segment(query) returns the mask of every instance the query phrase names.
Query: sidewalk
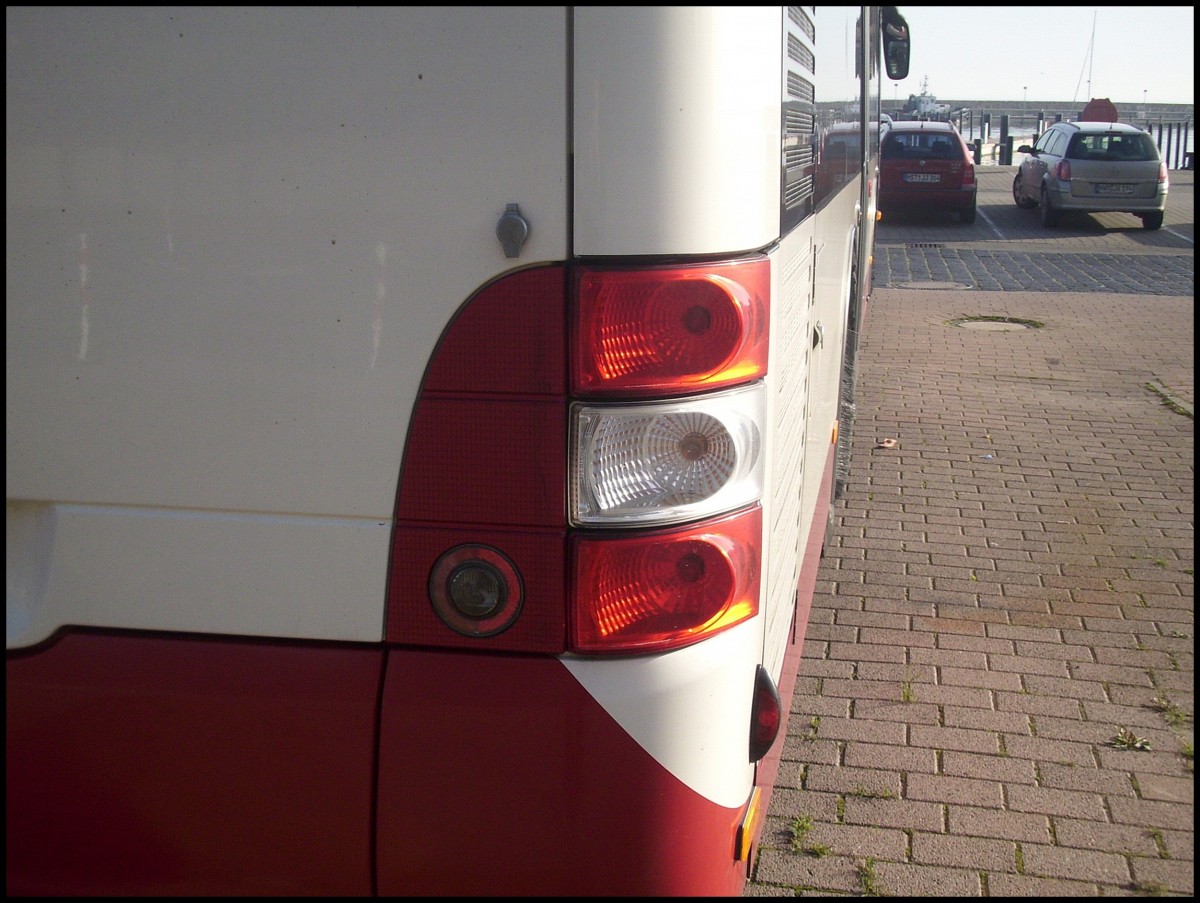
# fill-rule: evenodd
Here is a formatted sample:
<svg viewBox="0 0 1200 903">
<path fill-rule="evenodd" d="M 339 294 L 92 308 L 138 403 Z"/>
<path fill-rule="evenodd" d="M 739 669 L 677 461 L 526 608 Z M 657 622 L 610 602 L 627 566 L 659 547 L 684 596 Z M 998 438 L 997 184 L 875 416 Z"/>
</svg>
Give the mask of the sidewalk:
<svg viewBox="0 0 1200 903">
<path fill-rule="evenodd" d="M 1193 648 L 1194 296 L 1104 291 L 983 291 L 959 286 L 881 287 L 877 278 L 862 333 L 850 487 L 835 506 L 836 532 L 823 560 L 779 774 L 747 896 L 808 894 L 1004 896 L 1192 895 L 1194 889 Z M 1027 211 L 1008 211 L 1001 203 L 1013 170 L 981 173 L 981 214 L 993 209 L 992 230 L 1008 238 L 1028 220 L 1037 255 L 1084 267 L 1108 241 L 1137 244 L 1130 253 L 1188 255 L 1188 242 L 1133 229 L 1108 235 L 1091 221 L 1049 235 Z M 919 226 L 882 229 L 876 258 L 911 247 Z M 942 254 L 983 246 L 966 230 L 938 223 L 927 228 L 944 231 Z M 992 241 L 1000 256 L 1027 244 Z M 1089 254 L 1061 255 L 1082 241 Z M 1191 219 L 1174 233 L 1190 235 Z"/>
</svg>

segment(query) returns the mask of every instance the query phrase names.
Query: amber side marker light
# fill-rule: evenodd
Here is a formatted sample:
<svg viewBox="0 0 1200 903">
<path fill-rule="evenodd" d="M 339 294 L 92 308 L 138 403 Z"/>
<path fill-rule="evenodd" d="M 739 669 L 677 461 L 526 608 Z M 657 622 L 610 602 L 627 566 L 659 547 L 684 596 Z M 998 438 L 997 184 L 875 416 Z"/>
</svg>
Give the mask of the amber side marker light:
<svg viewBox="0 0 1200 903">
<path fill-rule="evenodd" d="M 748 861 L 752 848 L 753 839 L 765 815 L 765 811 L 762 807 L 762 791 L 760 787 L 755 787 L 742 819 L 736 828 L 734 844 L 734 855 L 735 861 L 742 862 Z"/>
</svg>

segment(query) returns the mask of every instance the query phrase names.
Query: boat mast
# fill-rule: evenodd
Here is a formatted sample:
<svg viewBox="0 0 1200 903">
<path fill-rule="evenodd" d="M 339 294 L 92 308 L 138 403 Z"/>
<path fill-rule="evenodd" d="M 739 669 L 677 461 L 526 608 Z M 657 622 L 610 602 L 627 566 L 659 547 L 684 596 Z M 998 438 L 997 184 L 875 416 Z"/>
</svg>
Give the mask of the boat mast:
<svg viewBox="0 0 1200 903">
<path fill-rule="evenodd" d="M 1089 100 L 1092 96 L 1092 72 L 1094 65 L 1094 48 L 1096 21 L 1098 13 L 1094 11 L 1093 22 L 1093 26 L 1089 48 L 1088 96 Z"/>
<path fill-rule="evenodd" d="M 1087 83 L 1088 91 L 1088 98 L 1091 99 L 1092 71 L 1092 66 L 1094 59 L 1094 49 L 1096 18 L 1098 14 L 1094 11 L 1093 18 L 1093 27 L 1090 41 L 1084 62 L 1088 72 L 1088 79 Z M 1081 70 L 1080 78 L 1072 98 L 1072 104 L 1074 104 L 1078 96 L 1079 86 L 1083 78 L 1083 71 Z"/>
</svg>

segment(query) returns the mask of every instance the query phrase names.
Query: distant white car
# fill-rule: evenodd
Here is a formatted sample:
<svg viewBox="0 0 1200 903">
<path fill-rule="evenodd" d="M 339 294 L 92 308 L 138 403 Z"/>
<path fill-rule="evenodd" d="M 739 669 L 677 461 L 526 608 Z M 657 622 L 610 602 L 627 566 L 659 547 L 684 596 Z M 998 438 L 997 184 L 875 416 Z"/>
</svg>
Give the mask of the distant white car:
<svg viewBox="0 0 1200 903">
<path fill-rule="evenodd" d="M 1140 217 L 1146 230 L 1161 228 L 1169 184 L 1167 169 L 1151 136 L 1134 127 L 1121 122 L 1085 122 L 1055 123 L 1032 146 L 1022 145 L 1017 152 L 1028 155 L 1021 162 L 1012 187 L 1014 201 L 1021 208 L 1040 207 L 1041 222 L 1047 227 L 1056 227 L 1062 214 L 1070 212 L 1126 212 Z"/>
</svg>

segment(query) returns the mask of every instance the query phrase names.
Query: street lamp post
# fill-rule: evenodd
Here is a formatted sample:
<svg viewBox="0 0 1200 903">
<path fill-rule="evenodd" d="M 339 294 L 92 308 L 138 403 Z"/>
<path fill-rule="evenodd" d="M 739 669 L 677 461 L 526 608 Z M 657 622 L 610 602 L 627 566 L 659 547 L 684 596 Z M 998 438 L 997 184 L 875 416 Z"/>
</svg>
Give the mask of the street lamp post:
<svg viewBox="0 0 1200 903">
<path fill-rule="evenodd" d="M 1023 86 L 1023 96 L 1021 114 L 1022 126 L 1025 126 L 1027 95 L 1027 86 Z"/>
</svg>

